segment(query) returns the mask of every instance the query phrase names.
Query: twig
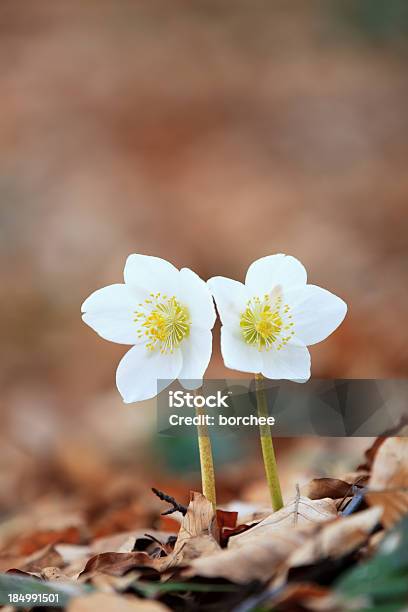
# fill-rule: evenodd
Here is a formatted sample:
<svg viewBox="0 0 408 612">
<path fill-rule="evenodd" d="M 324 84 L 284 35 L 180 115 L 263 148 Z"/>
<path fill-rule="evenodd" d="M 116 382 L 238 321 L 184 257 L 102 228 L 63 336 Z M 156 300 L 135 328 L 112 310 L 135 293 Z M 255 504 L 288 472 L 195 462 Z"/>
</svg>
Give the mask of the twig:
<svg viewBox="0 0 408 612">
<path fill-rule="evenodd" d="M 152 486 L 152 491 L 159 499 L 168 503 L 174 507 L 166 511 L 161 513 L 162 516 L 169 515 L 175 512 L 180 512 L 184 516 L 187 512 L 187 507 L 180 504 L 176 501 L 174 497 L 170 496 L 163 492 L 153 487 Z"/>
<path fill-rule="evenodd" d="M 296 526 L 298 522 L 299 503 L 300 501 L 300 490 L 299 485 L 300 484 L 296 483 L 296 497 L 295 501 L 294 518 L 294 526 Z"/>
<path fill-rule="evenodd" d="M 359 508 L 363 502 L 365 494 L 365 489 L 359 489 L 353 485 L 353 490 L 354 494 L 352 498 L 345 508 L 340 514 L 343 516 L 349 516 Z"/>
<path fill-rule="evenodd" d="M 351 492 L 354 496 L 359 490 L 363 492 L 364 489 L 365 488 L 358 484 L 365 477 L 361 476 L 356 480 L 355 484 L 350 484 L 350 486 L 346 493 L 340 502 L 338 506 L 338 510 L 340 511 L 340 509 L 347 498 L 350 494 Z M 348 505 L 347 503 L 345 507 Z"/>
</svg>

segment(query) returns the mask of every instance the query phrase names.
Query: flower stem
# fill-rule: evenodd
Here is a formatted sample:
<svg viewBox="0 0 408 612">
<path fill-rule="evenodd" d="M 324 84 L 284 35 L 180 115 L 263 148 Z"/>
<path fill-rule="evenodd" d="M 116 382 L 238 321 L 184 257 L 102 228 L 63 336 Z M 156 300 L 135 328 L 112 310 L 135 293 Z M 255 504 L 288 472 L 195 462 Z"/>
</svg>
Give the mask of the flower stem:
<svg viewBox="0 0 408 612">
<path fill-rule="evenodd" d="M 267 481 L 272 503 L 273 510 L 276 511 L 283 507 L 283 502 L 279 480 L 271 432 L 269 425 L 260 425 L 260 437 L 263 457 Z M 264 387 L 264 377 L 260 374 L 256 374 L 255 379 L 258 417 L 269 417 L 266 394 Z"/>
<path fill-rule="evenodd" d="M 212 504 L 215 510 L 216 504 L 216 497 L 215 480 L 213 459 L 211 441 L 207 424 L 201 421 L 197 426 L 198 441 L 200 460 L 202 487 L 203 494 Z M 196 408 L 196 415 L 199 417 L 206 414 L 204 408 Z"/>
</svg>

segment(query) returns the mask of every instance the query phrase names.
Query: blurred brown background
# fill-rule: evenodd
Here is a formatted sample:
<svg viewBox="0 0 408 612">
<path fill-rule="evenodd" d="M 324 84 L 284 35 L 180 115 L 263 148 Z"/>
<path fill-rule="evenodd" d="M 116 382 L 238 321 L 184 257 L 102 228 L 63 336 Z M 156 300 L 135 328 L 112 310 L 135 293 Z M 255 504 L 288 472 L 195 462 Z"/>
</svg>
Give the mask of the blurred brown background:
<svg viewBox="0 0 408 612">
<path fill-rule="evenodd" d="M 308 269 L 310 281 L 328 288 L 349 302 L 349 314 L 343 326 L 326 342 L 311 349 L 315 377 L 405 377 L 408 369 L 407 316 L 408 81 L 407 76 L 407 6 L 404 0 L 343 2 L 189 1 L 78 0 L 23 3 L 4 0 L 0 7 L 0 195 L 2 271 L 0 289 L 1 367 L 0 506 L 7 511 L 19 499 L 47 492 L 55 486 L 87 486 L 93 478 L 100 484 L 113 464 L 128 467 L 148 444 L 156 473 L 162 475 L 173 460 L 154 448 L 154 405 L 124 407 L 114 385 L 115 366 L 127 347 L 106 343 L 80 321 L 80 304 L 92 290 L 120 280 L 125 259 L 131 251 L 157 255 L 198 272 L 205 279 L 217 273 L 242 280 L 249 262 L 263 255 L 282 251 L 298 257 Z M 208 377 L 226 376 L 216 340 Z M 136 463 L 130 470 L 141 479 Z M 330 462 L 338 460 L 333 446 Z"/>
</svg>

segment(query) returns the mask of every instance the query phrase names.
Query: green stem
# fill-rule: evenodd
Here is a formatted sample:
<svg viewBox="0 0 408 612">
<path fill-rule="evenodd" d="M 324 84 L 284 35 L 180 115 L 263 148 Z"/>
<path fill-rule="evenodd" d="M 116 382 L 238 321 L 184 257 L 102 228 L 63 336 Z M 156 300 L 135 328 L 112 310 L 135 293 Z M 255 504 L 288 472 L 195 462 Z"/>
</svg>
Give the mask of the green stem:
<svg viewBox="0 0 408 612">
<path fill-rule="evenodd" d="M 263 457 L 267 481 L 272 503 L 273 510 L 276 511 L 283 507 L 283 502 L 279 480 L 271 432 L 269 425 L 260 425 L 260 437 Z M 256 374 L 255 377 L 258 417 L 268 417 L 269 415 L 266 395 L 264 387 L 264 377 L 260 374 Z"/>
<path fill-rule="evenodd" d="M 207 424 L 203 423 L 197 425 L 198 442 L 200 461 L 202 485 L 203 494 L 212 504 L 215 510 L 216 506 L 216 498 L 215 477 L 211 441 Z M 206 414 L 204 408 L 196 408 L 196 415 L 199 417 Z"/>
</svg>

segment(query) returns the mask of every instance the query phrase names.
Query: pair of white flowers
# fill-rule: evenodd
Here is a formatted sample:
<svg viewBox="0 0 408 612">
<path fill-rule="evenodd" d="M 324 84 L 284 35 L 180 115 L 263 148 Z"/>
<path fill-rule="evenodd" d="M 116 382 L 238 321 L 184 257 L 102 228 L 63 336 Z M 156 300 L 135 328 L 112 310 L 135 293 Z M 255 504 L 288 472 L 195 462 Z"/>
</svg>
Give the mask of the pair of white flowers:
<svg viewBox="0 0 408 612">
<path fill-rule="evenodd" d="M 308 380 L 310 376 L 310 355 L 307 347 L 323 340 L 337 328 L 344 319 L 347 309 L 345 302 L 325 289 L 307 283 L 306 269 L 296 258 L 282 254 L 267 256 L 252 263 L 246 274 L 245 284 L 225 277 L 215 277 L 206 282 L 187 267 L 179 270 L 170 263 L 157 257 L 135 254 L 128 256 L 124 271 L 124 283 L 107 286 L 91 294 L 82 305 L 83 320 L 104 339 L 121 344 L 133 345 L 119 363 L 116 376 L 117 387 L 126 404 L 151 398 L 176 378 L 188 389 L 199 388 L 210 360 L 212 351 L 212 331 L 216 318 L 214 299 L 222 322 L 221 337 L 221 350 L 225 364 L 228 368 L 250 373 L 259 373 L 270 379 Z"/>
</svg>

